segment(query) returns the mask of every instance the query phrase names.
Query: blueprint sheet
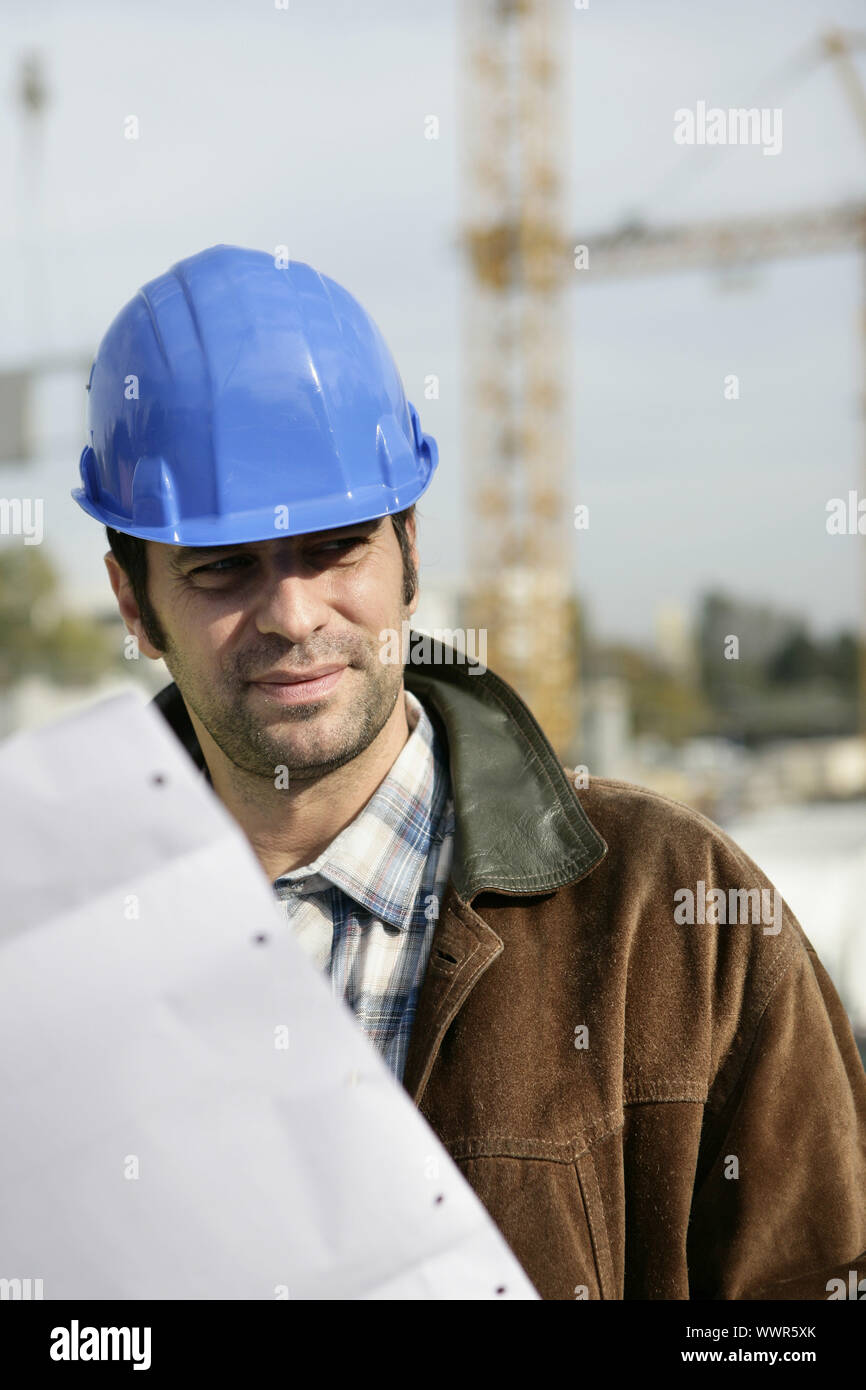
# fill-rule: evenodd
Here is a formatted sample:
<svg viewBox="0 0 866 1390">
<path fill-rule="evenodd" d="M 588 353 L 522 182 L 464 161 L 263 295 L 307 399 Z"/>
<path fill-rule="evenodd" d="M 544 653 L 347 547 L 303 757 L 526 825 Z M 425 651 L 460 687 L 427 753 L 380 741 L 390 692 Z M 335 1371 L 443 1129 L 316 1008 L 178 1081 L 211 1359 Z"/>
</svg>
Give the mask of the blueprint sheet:
<svg viewBox="0 0 866 1390">
<path fill-rule="evenodd" d="M 343 1003 L 303 954 L 242 831 L 203 779 L 158 712 L 135 693 L 113 696 L 68 719 L 7 739 L 0 751 L 0 1279 L 41 1279 L 44 1299 L 531 1299 L 539 1297 L 474 1192 Z"/>
</svg>

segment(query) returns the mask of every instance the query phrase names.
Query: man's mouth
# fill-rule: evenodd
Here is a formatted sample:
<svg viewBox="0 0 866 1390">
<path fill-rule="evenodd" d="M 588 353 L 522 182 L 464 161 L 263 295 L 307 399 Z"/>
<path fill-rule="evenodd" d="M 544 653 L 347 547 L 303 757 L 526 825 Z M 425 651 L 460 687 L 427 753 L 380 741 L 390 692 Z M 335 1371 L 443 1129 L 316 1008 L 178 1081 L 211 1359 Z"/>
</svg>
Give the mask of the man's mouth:
<svg viewBox="0 0 866 1390">
<path fill-rule="evenodd" d="M 334 689 L 341 678 L 346 665 L 326 665 L 305 671 L 271 672 L 247 684 L 262 691 L 266 697 L 284 704 L 297 704 L 319 698 Z"/>
<path fill-rule="evenodd" d="M 273 671 L 255 679 L 252 683 L 261 684 L 288 684 L 315 680 L 339 670 L 344 669 L 344 664 L 331 664 L 317 667 L 306 668 L 293 671 Z"/>
</svg>

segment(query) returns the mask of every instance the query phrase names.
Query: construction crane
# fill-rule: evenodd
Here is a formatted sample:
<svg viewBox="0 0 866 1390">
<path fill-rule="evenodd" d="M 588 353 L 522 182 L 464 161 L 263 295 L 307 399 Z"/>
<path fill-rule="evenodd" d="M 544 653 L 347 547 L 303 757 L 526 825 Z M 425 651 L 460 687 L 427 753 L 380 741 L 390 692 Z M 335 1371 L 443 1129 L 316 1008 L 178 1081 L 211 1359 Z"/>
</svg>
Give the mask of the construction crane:
<svg viewBox="0 0 866 1390">
<path fill-rule="evenodd" d="M 588 264 L 580 279 L 582 284 L 608 279 L 701 269 L 730 270 L 778 259 L 846 251 L 859 253 L 863 259 L 861 325 L 864 373 L 861 413 L 861 476 L 866 497 L 866 202 L 859 201 L 823 208 L 807 208 L 787 213 L 656 227 L 636 220 L 595 236 L 577 238 L 590 248 Z M 866 34 L 835 29 L 824 33 L 789 65 L 801 79 L 827 57 L 832 62 L 857 123 L 866 138 L 866 91 L 852 58 L 852 51 L 866 48 Z M 858 722 L 860 736 L 866 741 L 866 634 L 861 630 L 858 646 Z M 866 612 L 866 547 L 863 554 L 863 607 Z"/>
<path fill-rule="evenodd" d="M 574 242 L 589 246 L 589 262 L 578 283 L 698 268 L 733 268 L 782 257 L 866 248 L 866 204 L 858 202 L 835 207 L 678 226 L 655 226 L 637 220 L 594 236 L 564 237 L 561 205 L 566 148 L 561 65 L 563 8 L 550 0 L 463 0 L 463 219 L 460 237 L 470 275 L 465 293 L 463 455 L 471 480 L 468 612 L 470 623 L 488 630 L 488 660 L 526 699 L 562 758 L 579 749 L 580 719 L 577 607 L 572 587 L 574 533 L 570 497 L 572 431 L 564 369 L 571 357 L 564 307 L 567 288 L 574 284 Z M 851 54 L 865 43 L 861 34 L 833 29 L 787 65 L 800 79 L 826 58 L 833 63 L 860 127 L 866 134 L 866 96 Z M 860 726 L 866 737 L 866 639 L 860 643 Z M 864 430 L 864 480 L 866 484 L 866 434 Z"/>
<path fill-rule="evenodd" d="M 471 480 L 470 595 L 466 605 L 468 625 L 488 631 L 488 664 L 522 693 L 561 757 L 571 751 L 578 726 L 578 655 L 570 577 L 575 534 L 566 483 L 571 470 L 569 400 L 565 369 L 570 357 L 563 290 L 563 249 L 568 240 L 562 213 L 566 129 L 561 64 L 563 7 L 546 0 L 464 0 L 462 15 L 465 70 L 462 138 L 464 219 L 460 235 L 470 273 L 465 293 L 463 454 Z"/>
</svg>

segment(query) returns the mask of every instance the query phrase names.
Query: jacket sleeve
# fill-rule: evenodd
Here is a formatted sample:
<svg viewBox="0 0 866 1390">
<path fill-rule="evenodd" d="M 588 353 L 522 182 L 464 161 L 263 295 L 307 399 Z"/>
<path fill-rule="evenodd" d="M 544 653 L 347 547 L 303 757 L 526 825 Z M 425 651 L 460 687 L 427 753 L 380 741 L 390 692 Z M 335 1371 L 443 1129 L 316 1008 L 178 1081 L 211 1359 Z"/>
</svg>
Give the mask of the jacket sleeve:
<svg viewBox="0 0 866 1390">
<path fill-rule="evenodd" d="M 740 1072 L 718 1109 L 711 1091 L 706 1108 L 687 1238 L 690 1297 L 698 1299 L 823 1299 L 852 1296 L 848 1291 L 863 1282 L 855 1296 L 866 1299 L 866 1078 L 846 1013 L 831 980 L 798 923 L 793 921 L 799 943 L 763 1010 Z"/>
</svg>

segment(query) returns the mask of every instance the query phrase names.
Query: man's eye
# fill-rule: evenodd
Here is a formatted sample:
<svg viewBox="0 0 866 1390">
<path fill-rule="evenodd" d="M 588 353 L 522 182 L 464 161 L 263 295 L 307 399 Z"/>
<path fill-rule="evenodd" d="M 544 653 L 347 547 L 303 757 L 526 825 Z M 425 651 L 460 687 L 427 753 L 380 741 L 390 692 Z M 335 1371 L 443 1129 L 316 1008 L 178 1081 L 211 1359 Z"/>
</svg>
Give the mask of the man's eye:
<svg viewBox="0 0 866 1390">
<path fill-rule="evenodd" d="M 315 547 L 310 552 L 311 556 L 325 559 L 334 554 L 343 554 L 367 542 L 365 536 L 353 536 L 338 539 Z M 235 555 L 221 558 L 204 566 L 200 566 L 189 572 L 193 575 L 208 574 L 226 574 L 236 565 L 246 566 L 253 562 L 250 556 Z"/>
<path fill-rule="evenodd" d="M 240 556 L 232 556 L 223 558 L 204 566 L 198 567 L 191 572 L 192 574 L 209 573 L 209 572 L 218 573 L 225 572 L 219 567 L 227 565 L 230 566 L 237 563 L 248 563 L 246 557 Z"/>
<path fill-rule="evenodd" d="M 335 549 L 339 551 L 351 549 L 363 543 L 366 538 L 361 536 L 353 536 L 339 539 L 316 547 L 313 553 L 326 555 Z"/>
</svg>

